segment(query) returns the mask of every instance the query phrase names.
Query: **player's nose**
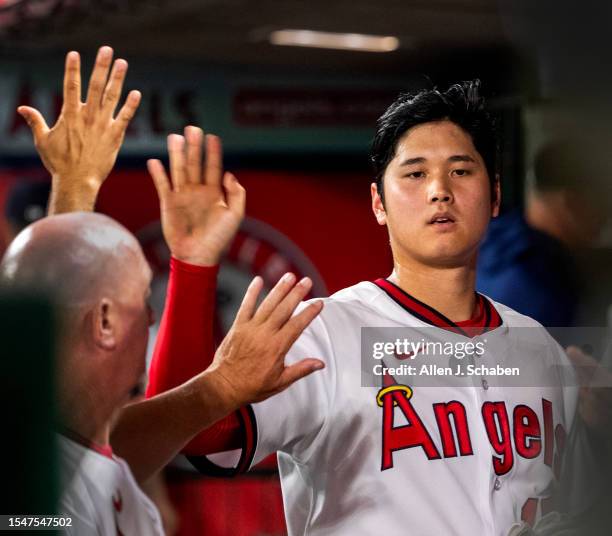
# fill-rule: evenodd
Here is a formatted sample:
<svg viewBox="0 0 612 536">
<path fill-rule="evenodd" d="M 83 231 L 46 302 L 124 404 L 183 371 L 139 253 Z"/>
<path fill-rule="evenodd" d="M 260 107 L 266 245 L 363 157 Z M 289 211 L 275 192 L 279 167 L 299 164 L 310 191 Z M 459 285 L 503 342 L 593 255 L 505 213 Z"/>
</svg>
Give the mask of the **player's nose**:
<svg viewBox="0 0 612 536">
<path fill-rule="evenodd" d="M 446 180 L 441 177 L 433 177 L 429 185 L 427 192 L 428 202 L 432 204 L 435 203 L 453 203 L 453 194 Z"/>
<path fill-rule="evenodd" d="M 430 194 L 429 198 L 429 202 L 431 203 L 444 202 L 448 203 L 452 202 L 452 194 L 449 192 L 443 192 L 439 191 L 441 192 L 434 192 Z"/>
</svg>

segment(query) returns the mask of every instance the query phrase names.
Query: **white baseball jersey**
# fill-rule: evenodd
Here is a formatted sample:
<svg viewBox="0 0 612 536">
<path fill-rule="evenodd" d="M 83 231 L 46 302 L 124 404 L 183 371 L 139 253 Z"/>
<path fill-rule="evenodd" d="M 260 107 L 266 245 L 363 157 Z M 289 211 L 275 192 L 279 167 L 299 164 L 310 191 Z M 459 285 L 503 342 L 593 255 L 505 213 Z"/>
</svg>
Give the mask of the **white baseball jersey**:
<svg viewBox="0 0 612 536">
<path fill-rule="evenodd" d="M 470 376 L 462 386 L 450 385 L 447 378 L 433 378 L 428 386 L 410 386 L 410 381 L 385 373 L 377 386 L 362 387 L 361 329 L 365 327 L 404 327 L 447 334 L 441 327 L 461 333 L 462 328 L 384 279 L 347 288 L 326 299 L 322 313 L 312 322 L 287 355 L 286 364 L 308 357 L 321 358 L 327 367 L 301 380 L 282 393 L 251 407 L 252 428 L 246 435 L 254 453 L 241 456 L 243 465 L 250 466 L 277 451 L 289 535 L 369 535 L 402 536 L 419 535 L 506 535 L 513 524 L 525 519 L 532 523 L 552 508 L 553 487 L 558 475 L 565 436 L 571 426 L 577 402 L 577 389 L 555 373 L 555 365 L 569 366 L 566 355 L 535 321 L 479 295 L 488 332 L 468 340 L 479 342 L 484 336 L 492 349 L 477 358 L 488 370 L 500 364 L 508 366 L 518 357 L 510 352 L 497 356 L 494 348 L 530 348 L 534 341 L 520 347 L 520 337 L 532 337 L 543 352 L 528 357 L 530 387 L 495 387 L 488 371 Z"/>
<path fill-rule="evenodd" d="M 126 536 L 131 535 L 164 536 L 162 522 L 157 508 L 138 486 L 126 462 L 113 454 L 79 440 L 74 440 L 62 435 L 58 440 L 59 445 L 62 492 L 59 509 L 60 513 L 68 515 L 72 518 L 72 527 L 65 529 L 67 534 L 79 536 Z"/>
</svg>

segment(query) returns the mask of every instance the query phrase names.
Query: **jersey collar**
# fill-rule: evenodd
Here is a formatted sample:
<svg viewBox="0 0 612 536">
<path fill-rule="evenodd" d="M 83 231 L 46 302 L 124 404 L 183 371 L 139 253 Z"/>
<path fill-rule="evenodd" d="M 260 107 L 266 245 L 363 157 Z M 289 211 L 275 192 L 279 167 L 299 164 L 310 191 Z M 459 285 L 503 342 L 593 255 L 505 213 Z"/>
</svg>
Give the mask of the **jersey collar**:
<svg viewBox="0 0 612 536">
<path fill-rule="evenodd" d="M 110 444 L 102 445 L 94 442 L 86 438 L 74 431 L 60 425 L 58 432 L 63 436 L 71 441 L 80 445 L 85 448 L 92 450 L 103 456 L 113 460 L 113 451 Z"/>
<path fill-rule="evenodd" d="M 412 296 L 395 284 L 385 278 L 379 278 L 373 282 L 399 305 L 413 315 L 428 324 L 454 332 L 468 337 L 472 337 L 494 329 L 502 325 L 502 318 L 490 301 L 481 294 L 476 293 L 479 307 L 479 312 L 476 317 L 464 322 L 454 322 L 435 309 Z"/>
</svg>

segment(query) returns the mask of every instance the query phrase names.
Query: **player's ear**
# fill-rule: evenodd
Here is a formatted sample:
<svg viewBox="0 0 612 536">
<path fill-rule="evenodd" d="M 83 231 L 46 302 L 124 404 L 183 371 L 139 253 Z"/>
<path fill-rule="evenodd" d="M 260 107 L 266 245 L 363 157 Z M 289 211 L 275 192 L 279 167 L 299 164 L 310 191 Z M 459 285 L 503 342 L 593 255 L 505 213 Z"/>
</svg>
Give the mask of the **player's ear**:
<svg viewBox="0 0 612 536">
<path fill-rule="evenodd" d="M 499 214 L 501 202 L 501 184 L 500 175 L 496 173 L 492 186 L 491 194 L 492 198 L 491 209 L 492 209 L 491 216 L 496 218 Z"/>
<path fill-rule="evenodd" d="M 94 307 L 90 316 L 91 322 L 90 326 L 94 343 L 98 347 L 107 351 L 114 351 L 117 345 L 117 335 L 118 321 L 116 313 L 116 304 L 111 300 L 107 298 L 102 298 Z"/>
<path fill-rule="evenodd" d="M 378 190 L 377 184 L 374 181 L 371 185 L 372 209 L 377 221 L 379 225 L 386 225 L 386 213 L 382 198 Z"/>
</svg>

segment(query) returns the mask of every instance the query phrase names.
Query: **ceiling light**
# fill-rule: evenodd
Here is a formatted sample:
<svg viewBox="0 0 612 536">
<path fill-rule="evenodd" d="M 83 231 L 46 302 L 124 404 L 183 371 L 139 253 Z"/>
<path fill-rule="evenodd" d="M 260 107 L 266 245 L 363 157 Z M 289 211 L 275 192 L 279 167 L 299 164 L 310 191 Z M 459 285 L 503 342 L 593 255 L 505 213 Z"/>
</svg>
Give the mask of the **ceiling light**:
<svg viewBox="0 0 612 536">
<path fill-rule="evenodd" d="M 295 46 L 373 52 L 390 52 L 396 50 L 399 46 L 399 38 L 391 36 L 380 36 L 352 33 L 323 32 L 307 30 L 285 29 L 272 32 L 269 37 L 270 44 L 285 46 Z"/>
</svg>

